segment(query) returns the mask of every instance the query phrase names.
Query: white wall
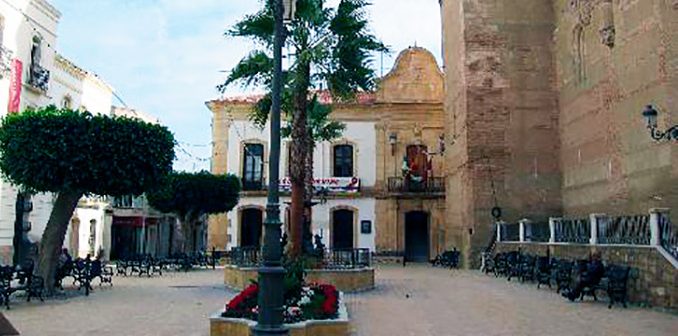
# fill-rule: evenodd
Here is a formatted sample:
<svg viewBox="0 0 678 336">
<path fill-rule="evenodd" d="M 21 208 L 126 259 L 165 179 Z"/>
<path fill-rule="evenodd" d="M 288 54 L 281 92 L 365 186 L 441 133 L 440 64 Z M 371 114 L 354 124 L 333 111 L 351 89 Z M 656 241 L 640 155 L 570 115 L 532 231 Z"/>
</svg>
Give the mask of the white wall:
<svg viewBox="0 0 678 336">
<path fill-rule="evenodd" d="M 82 100 L 79 106 L 84 106 L 89 111 L 96 114 L 103 114 L 108 115 L 110 114 L 113 100 L 113 91 L 111 87 L 95 75 L 91 73 L 88 73 L 83 82 L 83 89 Z"/>
<path fill-rule="evenodd" d="M 314 206 L 313 210 L 312 229 L 314 235 L 317 234 L 323 236 L 323 243 L 330 248 L 331 235 L 330 224 L 331 209 L 338 207 L 348 207 L 357 209 L 356 218 L 357 224 L 354 228 L 354 236 L 357 237 L 357 248 L 368 248 L 373 251 L 375 250 L 375 222 L 376 218 L 375 209 L 375 198 L 356 198 L 354 199 L 331 199 L 325 204 L 321 204 Z M 240 226 L 238 215 L 240 209 L 254 206 L 258 207 L 265 208 L 266 204 L 266 197 L 242 197 L 238 205 L 228 213 L 229 226 L 228 233 L 232 239 L 228 242 L 227 249 L 237 246 Z M 360 221 L 369 219 L 372 223 L 371 234 L 364 234 L 360 233 Z M 285 202 L 289 202 L 289 198 L 281 198 L 281 221 L 285 222 L 285 211 L 288 206 Z"/>
<path fill-rule="evenodd" d="M 371 187 L 376 184 L 376 131 L 374 122 L 346 122 L 346 129 L 340 138 L 333 142 L 338 143 L 347 142 L 354 145 L 355 157 L 354 166 L 361 181 L 361 185 Z M 236 120 L 232 122 L 228 134 L 228 153 L 227 158 L 228 172 L 241 177 L 242 143 L 253 140 L 260 141 L 265 144 L 266 156 L 263 160 L 268 161 L 269 139 L 269 130 L 268 125 L 262 130 L 256 127 L 249 121 Z M 316 145 L 314 152 L 314 173 L 316 178 L 329 177 L 333 176 L 332 154 L 332 142 L 324 142 Z M 287 169 L 289 162 L 288 151 L 289 139 L 284 139 L 281 148 L 280 174 L 281 178 L 287 176 Z M 264 170 L 264 177 L 268 178 L 268 168 L 266 163 Z"/>
<path fill-rule="evenodd" d="M 44 0 L 13 0 L 8 2 L 0 1 L 0 14 L 4 19 L 3 46 L 12 51 L 13 57 L 20 60 L 23 64 L 22 82 L 27 83 L 30 69 L 30 57 L 33 36 L 38 35 L 42 37 L 41 66 L 51 71 L 53 76 L 53 64 L 57 37 L 56 32 L 60 13 Z M 11 246 L 15 216 L 16 189 L 3 180 L 0 187 L 0 246 Z M 39 195 L 34 200 L 34 210 L 28 219 L 34 224 L 31 234 L 43 233 L 45 223 L 44 218 L 51 208 L 48 204 L 51 200 L 51 195 Z M 21 101 L 21 109 L 30 106 L 44 106 L 50 104 L 50 95 L 30 91 L 24 83 L 22 88 Z M 0 79 L 0 117 L 7 113 L 9 94 L 9 81 L 10 75 Z M 22 12 L 29 16 L 29 21 L 25 18 Z"/>
</svg>

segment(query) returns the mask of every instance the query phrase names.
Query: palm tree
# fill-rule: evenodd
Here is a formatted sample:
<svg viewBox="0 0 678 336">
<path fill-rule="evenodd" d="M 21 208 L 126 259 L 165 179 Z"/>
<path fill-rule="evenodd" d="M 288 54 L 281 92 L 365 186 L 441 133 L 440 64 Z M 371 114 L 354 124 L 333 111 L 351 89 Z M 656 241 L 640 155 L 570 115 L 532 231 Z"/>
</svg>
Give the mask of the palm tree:
<svg viewBox="0 0 678 336">
<path fill-rule="evenodd" d="M 290 211 L 291 243 L 290 253 L 293 258 L 301 253 L 304 201 L 309 180 L 308 168 L 314 142 L 314 135 L 321 134 L 309 130 L 309 114 L 313 115 L 314 104 L 319 104 L 316 98 L 310 96 L 312 92 L 326 86 L 335 101 L 351 100 L 357 92 L 372 90 L 375 85 L 375 73 L 371 66 L 373 53 L 387 51 L 386 47 L 368 30 L 368 22 L 365 10 L 369 3 L 365 0 L 341 0 L 336 8 L 325 6 L 325 0 L 297 0 L 297 10 L 294 18 L 286 28 L 286 48 L 293 51 L 289 69 L 284 73 L 283 88 L 283 110 L 290 118 L 291 154 L 293 161 L 307 164 L 290 165 L 290 178 L 292 186 Z M 270 94 L 273 74 L 273 62 L 272 55 L 274 30 L 273 1 L 266 0 L 261 10 L 244 18 L 226 32 L 226 36 L 249 38 L 260 47 L 241 60 L 231 72 L 225 82 L 218 87 L 222 92 L 230 85 L 239 83 L 247 87 L 265 87 Z M 267 122 L 271 102 L 269 94 L 255 105 L 251 117 L 252 121 L 261 126 Z"/>
</svg>

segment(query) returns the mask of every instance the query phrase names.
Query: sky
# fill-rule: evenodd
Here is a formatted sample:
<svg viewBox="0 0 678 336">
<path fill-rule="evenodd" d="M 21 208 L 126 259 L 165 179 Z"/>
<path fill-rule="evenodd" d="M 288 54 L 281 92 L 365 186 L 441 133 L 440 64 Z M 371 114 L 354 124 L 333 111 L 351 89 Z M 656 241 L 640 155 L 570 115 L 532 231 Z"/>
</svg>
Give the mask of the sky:
<svg viewBox="0 0 678 336">
<path fill-rule="evenodd" d="M 256 46 L 248 40 L 225 37 L 223 33 L 245 15 L 256 12 L 261 6 L 260 0 L 49 0 L 63 14 L 58 29 L 57 51 L 81 67 L 97 74 L 114 87 L 116 93 L 126 105 L 156 117 L 172 131 L 180 145 L 175 170 L 209 170 L 211 131 L 211 114 L 204 102 L 220 97 L 215 87 L 225 79 L 226 73 Z M 391 48 L 391 53 L 383 56 L 383 67 L 380 55 L 374 58 L 376 74 L 387 74 L 399 52 L 407 47 L 415 45 L 426 48 L 433 53 L 441 65 L 441 26 L 438 0 L 372 0 L 372 5 L 368 9 L 372 32 Z M 228 90 L 227 95 L 248 93 L 239 87 L 234 87 Z M 339 0 L 328 0 L 329 5 L 337 4 Z M 114 105 L 123 105 L 118 101 L 114 101 Z"/>
</svg>

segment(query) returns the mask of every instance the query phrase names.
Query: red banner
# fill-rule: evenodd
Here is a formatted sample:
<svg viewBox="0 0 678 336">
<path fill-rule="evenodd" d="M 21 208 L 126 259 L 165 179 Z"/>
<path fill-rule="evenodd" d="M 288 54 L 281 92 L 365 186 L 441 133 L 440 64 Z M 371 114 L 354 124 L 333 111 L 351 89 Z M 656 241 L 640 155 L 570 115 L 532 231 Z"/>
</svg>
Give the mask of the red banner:
<svg viewBox="0 0 678 336">
<path fill-rule="evenodd" d="M 8 113 L 15 113 L 20 111 L 20 104 L 22 84 L 22 62 L 15 58 L 12 62 L 12 66 L 10 82 L 9 91 Z"/>
</svg>

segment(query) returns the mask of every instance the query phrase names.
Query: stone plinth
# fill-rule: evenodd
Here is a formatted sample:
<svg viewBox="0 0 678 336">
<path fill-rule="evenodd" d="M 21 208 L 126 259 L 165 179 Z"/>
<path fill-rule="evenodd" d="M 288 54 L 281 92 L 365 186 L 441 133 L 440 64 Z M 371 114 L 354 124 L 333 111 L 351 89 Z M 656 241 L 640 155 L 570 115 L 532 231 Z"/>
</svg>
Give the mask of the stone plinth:
<svg viewBox="0 0 678 336">
<path fill-rule="evenodd" d="M 343 295 L 340 294 L 339 315 L 337 319 L 329 320 L 312 320 L 286 325 L 289 329 L 289 336 L 346 336 L 350 335 L 350 324 L 346 307 L 344 302 Z M 210 336 L 252 336 L 251 329 L 256 323 L 252 320 L 233 318 L 227 318 L 221 317 L 221 312 L 213 314 L 210 318 Z"/>
<path fill-rule="evenodd" d="M 374 289 L 374 268 L 362 268 L 360 269 L 340 269 L 336 270 L 326 269 L 315 269 L 307 270 L 306 282 L 311 283 L 324 283 L 334 285 L 340 292 L 356 292 Z M 237 290 L 241 290 L 251 283 L 252 280 L 257 280 L 257 268 L 240 268 L 232 265 L 224 267 L 224 284 L 229 287 Z"/>
</svg>

